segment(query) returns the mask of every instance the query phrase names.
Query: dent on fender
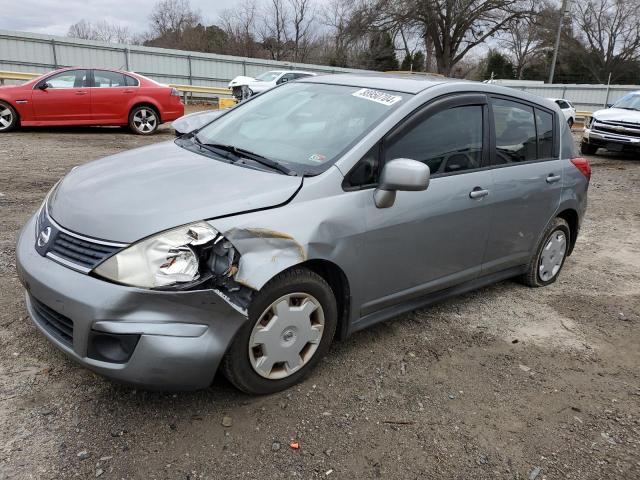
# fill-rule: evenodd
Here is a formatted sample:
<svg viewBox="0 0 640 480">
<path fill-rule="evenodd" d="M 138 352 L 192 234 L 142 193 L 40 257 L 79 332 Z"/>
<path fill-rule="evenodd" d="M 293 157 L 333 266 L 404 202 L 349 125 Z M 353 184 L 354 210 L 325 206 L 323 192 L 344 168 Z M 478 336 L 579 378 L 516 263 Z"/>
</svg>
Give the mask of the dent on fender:
<svg viewBox="0 0 640 480">
<path fill-rule="evenodd" d="M 234 228 L 224 233 L 227 238 L 241 254 L 238 266 L 238 270 L 234 277 L 234 281 L 254 290 L 259 290 L 272 277 L 283 270 L 306 260 L 307 256 L 305 248 L 289 234 L 272 230 L 259 228 Z"/>
</svg>

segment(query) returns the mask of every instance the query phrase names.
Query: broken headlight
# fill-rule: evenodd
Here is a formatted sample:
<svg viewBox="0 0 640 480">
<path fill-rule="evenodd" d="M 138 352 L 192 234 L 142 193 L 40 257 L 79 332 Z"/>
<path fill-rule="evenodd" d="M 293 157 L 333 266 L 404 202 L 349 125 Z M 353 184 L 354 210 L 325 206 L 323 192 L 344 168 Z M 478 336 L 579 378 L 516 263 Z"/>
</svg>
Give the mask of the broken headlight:
<svg viewBox="0 0 640 480">
<path fill-rule="evenodd" d="M 193 224 L 166 231 L 133 244 L 105 261 L 93 271 L 96 275 L 121 284 L 144 288 L 182 288 L 206 281 L 216 273 L 231 275 L 235 273 L 233 266 L 235 251 L 227 241 L 212 227 L 203 221 Z"/>
</svg>

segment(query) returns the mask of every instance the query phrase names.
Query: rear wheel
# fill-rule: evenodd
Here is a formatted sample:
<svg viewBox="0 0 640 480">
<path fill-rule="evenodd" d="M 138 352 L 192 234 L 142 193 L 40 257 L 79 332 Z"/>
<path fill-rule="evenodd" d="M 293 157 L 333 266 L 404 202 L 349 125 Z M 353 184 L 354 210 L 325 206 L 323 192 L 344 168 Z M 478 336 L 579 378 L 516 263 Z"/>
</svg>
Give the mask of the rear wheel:
<svg viewBox="0 0 640 480">
<path fill-rule="evenodd" d="M 597 152 L 598 148 L 596 145 L 589 144 L 582 141 L 581 146 L 581 153 L 585 155 L 593 155 Z"/>
<path fill-rule="evenodd" d="M 145 105 L 141 105 L 132 109 L 129 116 L 129 128 L 135 133 L 141 135 L 146 135 L 153 134 L 157 129 L 160 122 L 158 113 L 151 107 Z"/>
<path fill-rule="evenodd" d="M 328 350 L 333 338 L 337 323 L 337 305 L 332 289 L 322 277 L 306 269 L 298 268 L 279 274 L 257 293 L 249 307 L 249 319 L 237 334 L 223 362 L 223 372 L 233 385 L 244 392 L 252 394 L 269 394 L 291 387 L 307 376 Z"/>
<path fill-rule="evenodd" d="M 548 225 L 527 268 L 527 272 L 520 278 L 525 285 L 532 287 L 540 287 L 548 285 L 555 282 L 564 264 L 569 247 L 570 235 L 570 230 L 568 224 L 564 219 L 557 217 Z"/>
<path fill-rule="evenodd" d="M 15 128 L 17 124 L 18 120 L 17 114 L 14 108 L 9 104 L 5 102 L 0 101 L 0 133 L 9 131 Z"/>
</svg>

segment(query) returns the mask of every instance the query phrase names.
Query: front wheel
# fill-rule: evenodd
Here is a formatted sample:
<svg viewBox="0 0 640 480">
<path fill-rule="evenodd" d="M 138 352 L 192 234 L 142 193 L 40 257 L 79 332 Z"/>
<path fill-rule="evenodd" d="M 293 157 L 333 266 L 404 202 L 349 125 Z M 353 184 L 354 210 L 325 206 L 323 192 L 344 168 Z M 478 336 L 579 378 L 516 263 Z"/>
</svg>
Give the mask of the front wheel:
<svg viewBox="0 0 640 480">
<path fill-rule="evenodd" d="M 583 142 L 581 143 L 581 147 L 580 149 L 582 154 L 587 155 L 594 155 L 598 149 L 599 148 L 595 145 L 589 144 L 587 143 Z"/>
<path fill-rule="evenodd" d="M 322 277 L 304 268 L 296 268 L 276 276 L 256 294 L 249 308 L 249 319 L 237 334 L 223 361 L 223 372 L 232 384 L 242 391 L 252 394 L 270 394 L 293 386 L 307 376 L 328 350 L 334 335 L 337 323 L 337 305 L 332 289 Z"/>
<path fill-rule="evenodd" d="M 574 120 L 571 116 L 568 120 L 568 125 L 570 129 L 573 127 L 574 124 Z"/>
<path fill-rule="evenodd" d="M 17 124 L 18 120 L 17 114 L 15 110 L 12 106 L 7 103 L 0 101 L 0 133 L 7 132 L 15 128 Z"/>
<path fill-rule="evenodd" d="M 563 266 L 569 248 L 570 236 L 570 230 L 567 222 L 563 218 L 556 217 L 547 227 L 527 268 L 526 273 L 520 278 L 525 285 L 532 287 L 540 287 L 548 285 L 556 281 Z"/>
<path fill-rule="evenodd" d="M 138 106 L 132 109 L 129 116 L 129 128 L 135 133 L 141 135 L 149 135 L 154 133 L 158 129 L 159 123 L 159 117 L 156 111 L 152 107 L 141 105 L 143 106 Z"/>
</svg>

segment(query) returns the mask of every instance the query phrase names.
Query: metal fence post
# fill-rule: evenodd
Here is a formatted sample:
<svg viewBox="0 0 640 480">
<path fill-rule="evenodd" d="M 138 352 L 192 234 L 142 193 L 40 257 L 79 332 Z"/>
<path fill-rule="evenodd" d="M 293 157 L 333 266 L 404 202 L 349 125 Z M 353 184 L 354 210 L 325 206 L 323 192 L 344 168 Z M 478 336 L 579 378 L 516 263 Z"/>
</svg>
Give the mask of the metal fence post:
<svg viewBox="0 0 640 480">
<path fill-rule="evenodd" d="M 243 76 L 246 76 L 246 62 L 244 59 L 242 62 L 243 72 Z"/>
<path fill-rule="evenodd" d="M 50 44 L 51 42 L 53 57 L 54 69 L 58 69 L 58 64 L 56 48 L 56 44 L 55 39 L 52 38 Z"/>
<path fill-rule="evenodd" d="M 192 71 L 192 62 L 191 55 L 189 55 L 187 56 L 188 62 L 188 66 L 189 84 L 192 85 L 193 85 Z"/>
<path fill-rule="evenodd" d="M 608 77 L 608 81 L 606 91 L 606 98 L 603 106 L 606 108 L 609 102 L 610 90 L 611 75 L 611 72 L 610 72 Z"/>
<path fill-rule="evenodd" d="M 127 71 L 131 71 L 130 66 L 130 51 L 128 47 L 125 47 L 123 51 L 124 51 L 125 59 L 125 68 Z"/>
</svg>

